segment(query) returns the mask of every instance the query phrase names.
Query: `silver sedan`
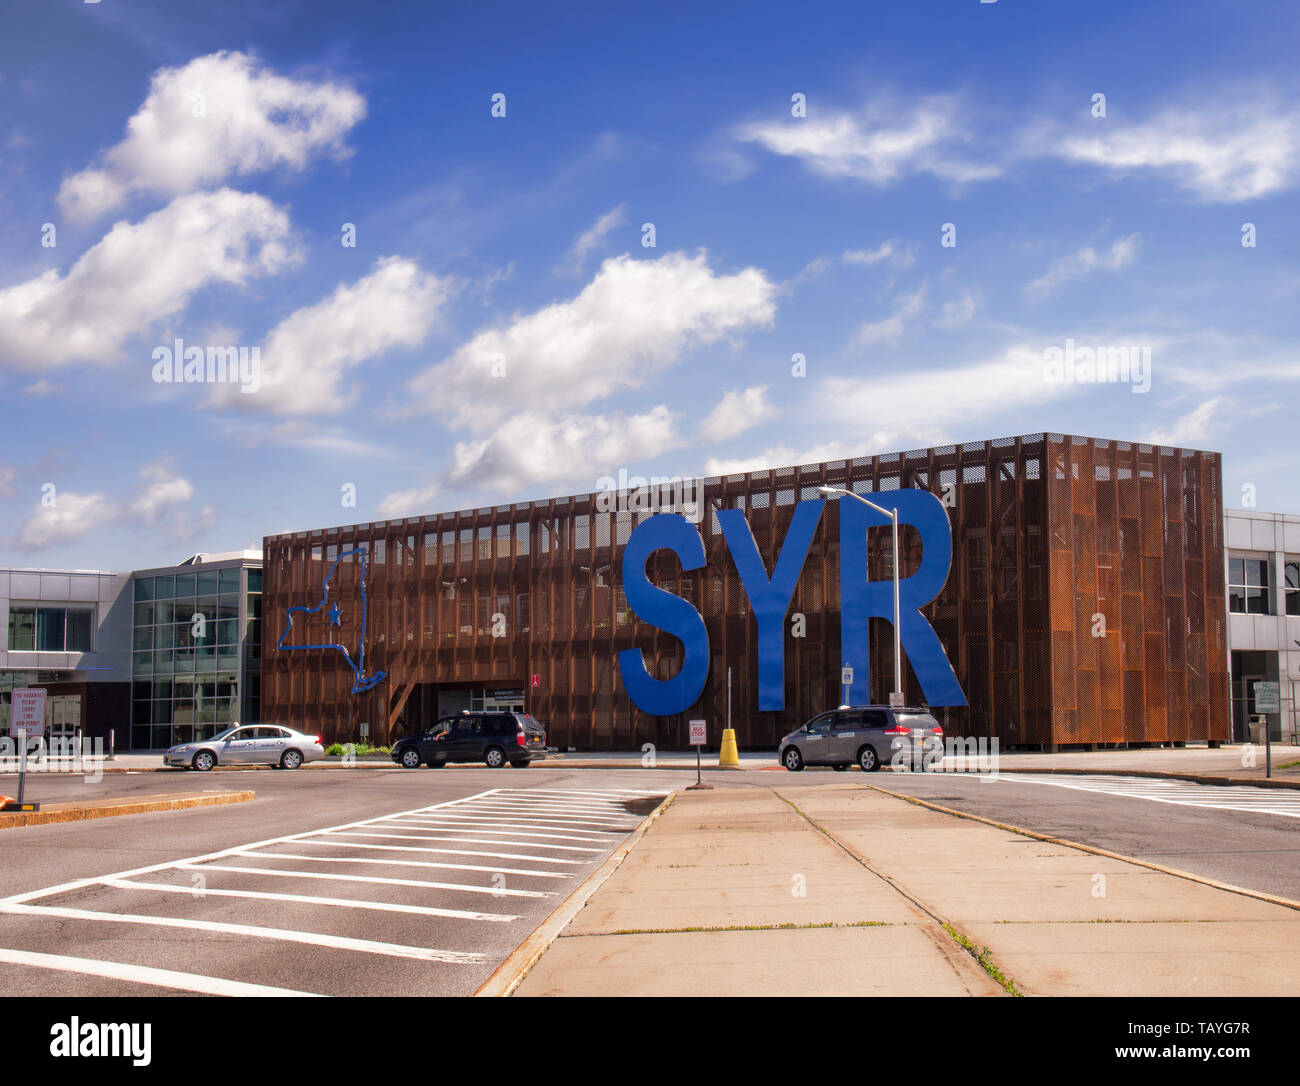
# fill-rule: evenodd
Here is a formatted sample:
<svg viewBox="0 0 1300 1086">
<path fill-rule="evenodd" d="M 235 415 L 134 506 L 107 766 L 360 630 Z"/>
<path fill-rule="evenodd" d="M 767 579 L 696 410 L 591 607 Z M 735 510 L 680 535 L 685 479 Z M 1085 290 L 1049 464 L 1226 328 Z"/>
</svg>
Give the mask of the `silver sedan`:
<svg viewBox="0 0 1300 1086">
<path fill-rule="evenodd" d="M 318 737 L 302 734 L 284 727 L 267 725 L 246 725 L 232 727 L 205 741 L 181 744 L 172 747 L 164 754 L 164 765 L 171 767 L 208 771 L 217 766 L 269 765 L 290 770 L 299 768 L 303 763 L 322 759 L 326 755 Z"/>
</svg>

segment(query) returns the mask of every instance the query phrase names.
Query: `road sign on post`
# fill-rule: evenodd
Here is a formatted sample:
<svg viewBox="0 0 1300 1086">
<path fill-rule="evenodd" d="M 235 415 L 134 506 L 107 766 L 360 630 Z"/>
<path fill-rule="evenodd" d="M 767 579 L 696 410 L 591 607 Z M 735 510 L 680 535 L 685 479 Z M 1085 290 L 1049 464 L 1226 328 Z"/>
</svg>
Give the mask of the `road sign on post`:
<svg viewBox="0 0 1300 1086">
<path fill-rule="evenodd" d="M 691 789 L 703 789 L 712 787 L 703 784 L 701 773 L 701 747 L 707 743 L 707 726 L 705 720 L 689 720 L 689 744 L 695 747 L 697 754 L 697 784 L 687 787 Z"/>
<path fill-rule="evenodd" d="M 33 736 L 43 736 L 45 724 L 46 690 L 39 688 L 14 689 L 11 694 L 11 711 L 10 736 L 19 740 L 21 755 L 18 796 L 16 805 L 6 804 L 5 810 L 38 810 L 39 804 L 24 804 L 26 762 L 28 739 Z"/>
<path fill-rule="evenodd" d="M 1256 712 L 1263 714 L 1274 712 L 1280 712 L 1280 684 L 1276 682 L 1256 682 L 1252 684 Z M 1271 778 L 1271 730 L 1265 717 L 1263 725 L 1266 753 L 1266 778 Z"/>
<path fill-rule="evenodd" d="M 847 705 L 849 697 L 849 690 L 853 682 L 854 672 L 853 668 L 847 662 L 842 665 L 841 673 L 842 699 L 841 704 Z"/>
<path fill-rule="evenodd" d="M 899 708 L 904 707 L 905 702 L 903 693 L 898 691 L 892 691 L 890 695 L 889 703 L 891 708 Z"/>
</svg>

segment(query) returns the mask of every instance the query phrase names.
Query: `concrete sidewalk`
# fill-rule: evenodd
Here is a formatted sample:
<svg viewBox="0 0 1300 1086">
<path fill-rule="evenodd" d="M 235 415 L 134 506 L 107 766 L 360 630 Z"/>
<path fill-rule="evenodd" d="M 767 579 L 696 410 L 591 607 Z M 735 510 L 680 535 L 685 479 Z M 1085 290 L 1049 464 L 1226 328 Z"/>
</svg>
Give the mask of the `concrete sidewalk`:
<svg viewBox="0 0 1300 1086">
<path fill-rule="evenodd" d="M 532 968 L 515 992 L 520 995 L 1141 995 L 1300 995 L 1300 910 L 1091 852 L 1042 841 L 909 803 L 854 781 L 817 788 L 752 787 L 681 793 Z"/>
</svg>

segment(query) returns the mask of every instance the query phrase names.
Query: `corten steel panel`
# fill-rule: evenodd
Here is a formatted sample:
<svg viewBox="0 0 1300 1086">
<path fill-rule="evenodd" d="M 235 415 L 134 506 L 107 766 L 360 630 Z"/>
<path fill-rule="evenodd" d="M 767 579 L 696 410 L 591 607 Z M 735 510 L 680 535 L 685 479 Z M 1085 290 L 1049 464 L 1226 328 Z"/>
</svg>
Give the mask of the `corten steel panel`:
<svg viewBox="0 0 1300 1086">
<path fill-rule="evenodd" d="M 1222 548 L 1220 466 L 1218 454 L 1048 434 L 1049 483 L 1053 649 L 1052 744 L 1227 740 L 1228 725 L 1223 654 L 1212 645 L 1223 622 Z M 1097 616 L 1105 618 L 1104 639 L 1093 633 Z M 1092 501 L 1079 493 L 1087 485 Z M 1065 621 L 1071 606 L 1073 623 Z"/>
<path fill-rule="evenodd" d="M 1219 468 L 1216 455 L 1041 434 L 701 480 L 684 497 L 701 501 L 706 568 L 684 573 L 671 552 L 658 552 L 646 565 L 651 581 L 690 600 L 705 616 L 712 666 L 700 702 L 675 718 L 652 718 L 631 704 L 619 678 L 617 652 L 640 648 L 653 675 L 668 678 L 682 665 L 678 639 L 640 622 L 627 607 L 622 588 L 622 546 L 651 510 L 607 511 L 592 494 L 279 536 L 266 539 L 262 696 L 264 718 L 324 734 L 327 741 L 355 739 L 364 720 L 377 742 L 430 721 L 436 711 L 436 685 L 524 689 L 526 707 L 547 725 L 554 744 L 587 748 L 684 747 L 689 718 L 705 717 L 716 737 L 727 714 L 727 668 L 732 669 L 731 717 L 742 747 L 771 747 L 783 733 L 840 700 L 839 516 L 836 502 L 826 503 L 787 614 L 785 710 L 757 710 L 756 625 L 714 513 L 721 508 L 743 508 L 768 571 L 774 565 L 797 501 L 814 498 L 821 484 L 881 495 L 901 486 L 924 487 L 944 499 L 953 528 L 953 564 L 947 584 L 924 612 L 935 628 L 969 700 L 969 709 L 935 709 L 954 735 L 997 735 L 1007 745 L 1150 741 L 1164 737 L 1167 707 L 1183 714 L 1188 738 L 1227 738 Z M 337 652 L 276 652 L 288 606 L 317 603 L 324 574 L 338 554 L 360 544 L 369 550 L 366 670 L 388 673 L 376 688 L 353 696 L 350 673 Z M 883 618 L 870 623 L 873 700 L 885 701 L 892 682 L 892 630 Z M 890 576 L 890 532 L 874 528 L 867 536 L 870 577 Z M 1189 639 L 1171 658 L 1164 624 L 1180 610 L 1189 631 L 1204 630 L 1204 651 Z M 316 645 L 329 634 L 324 615 L 296 616 L 294 638 Z M 917 533 L 906 527 L 901 533 L 901 575 L 912 573 L 921 559 Z M 342 563 L 333 594 L 352 599 L 360 567 Z M 359 616 L 350 602 L 333 636 L 357 642 Z M 1099 645 L 1091 633 L 1094 612 L 1106 616 L 1107 640 Z M 904 666 L 907 700 L 921 701 L 919 685 Z M 1163 536 L 1165 523 L 1181 525 L 1173 544 Z"/>
</svg>

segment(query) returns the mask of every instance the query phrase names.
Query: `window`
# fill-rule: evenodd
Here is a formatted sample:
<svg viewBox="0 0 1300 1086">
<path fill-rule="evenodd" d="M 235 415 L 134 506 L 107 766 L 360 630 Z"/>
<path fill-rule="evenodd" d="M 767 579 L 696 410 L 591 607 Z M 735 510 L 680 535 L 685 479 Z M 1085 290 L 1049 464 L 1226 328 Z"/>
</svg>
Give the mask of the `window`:
<svg viewBox="0 0 1300 1086">
<path fill-rule="evenodd" d="M 1229 599 L 1229 609 L 1230 613 L 1271 615 L 1269 565 L 1268 559 L 1244 558 L 1230 558 L 1228 587 Z"/>
<path fill-rule="evenodd" d="M 43 607 L 19 604 L 10 606 L 8 645 L 9 651 L 73 652 L 91 652 L 93 647 L 94 608 Z"/>
<path fill-rule="evenodd" d="M 1300 561 L 1288 561 L 1285 565 L 1285 575 L 1286 597 L 1285 603 L 1287 615 L 1300 615 Z"/>
</svg>

